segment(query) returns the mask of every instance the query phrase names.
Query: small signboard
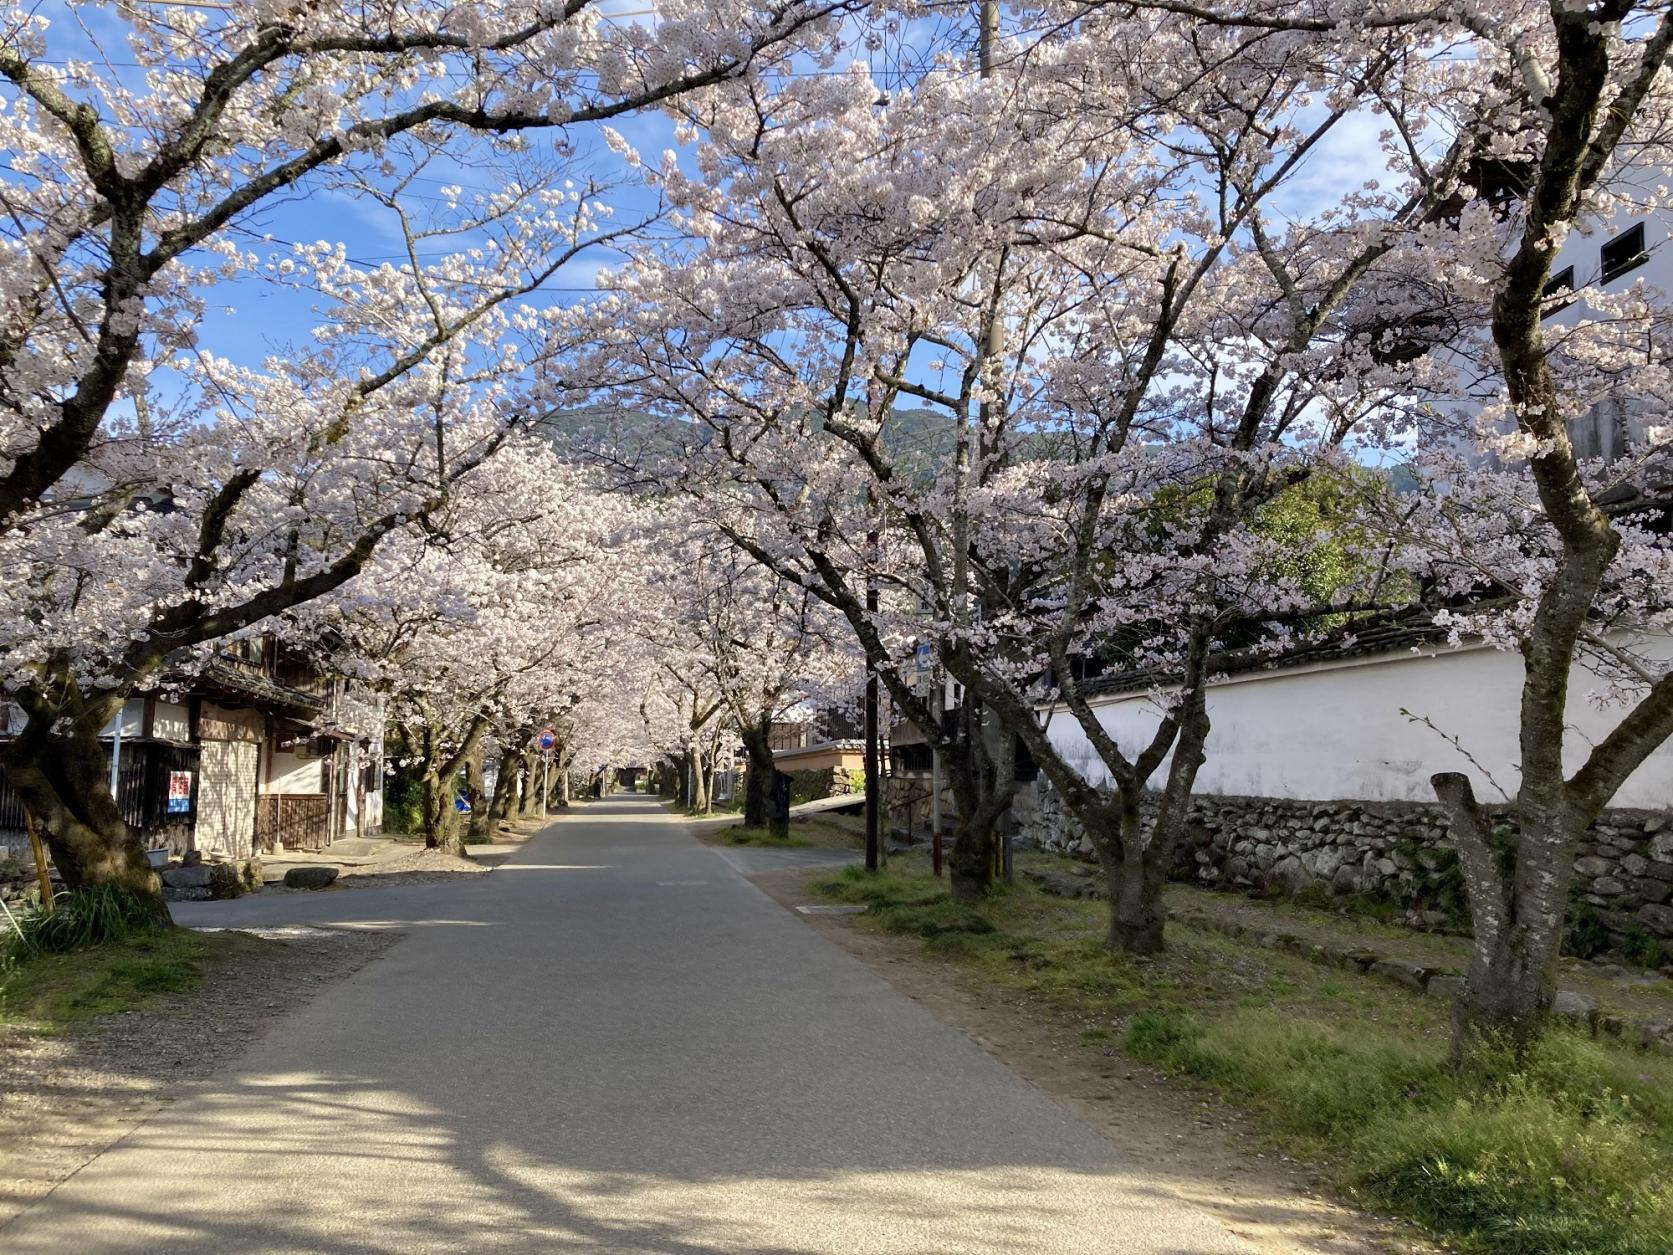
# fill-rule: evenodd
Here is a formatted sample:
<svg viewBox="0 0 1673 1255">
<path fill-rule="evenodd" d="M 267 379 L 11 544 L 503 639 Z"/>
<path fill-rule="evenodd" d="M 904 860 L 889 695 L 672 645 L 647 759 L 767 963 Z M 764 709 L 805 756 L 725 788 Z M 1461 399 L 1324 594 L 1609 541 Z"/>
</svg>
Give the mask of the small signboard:
<svg viewBox="0 0 1673 1255">
<path fill-rule="evenodd" d="M 462 814 L 468 814 L 472 813 L 472 807 L 470 802 L 463 793 L 456 795 L 454 806 L 455 810 Z"/>
<path fill-rule="evenodd" d="M 191 795 L 192 777 L 189 771 L 170 771 L 168 778 L 168 790 L 166 808 L 167 814 L 185 814 L 191 811 Z"/>
<path fill-rule="evenodd" d="M 917 643 L 915 651 L 916 670 L 919 675 L 929 674 L 932 667 L 932 653 L 930 644 L 926 642 Z"/>
<path fill-rule="evenodd" d="M 550 726 L 541 731 L 537 738 L 537 746 L 543 752 L 551 750 L 555 744 L 555 731 Z"/>
</svg>

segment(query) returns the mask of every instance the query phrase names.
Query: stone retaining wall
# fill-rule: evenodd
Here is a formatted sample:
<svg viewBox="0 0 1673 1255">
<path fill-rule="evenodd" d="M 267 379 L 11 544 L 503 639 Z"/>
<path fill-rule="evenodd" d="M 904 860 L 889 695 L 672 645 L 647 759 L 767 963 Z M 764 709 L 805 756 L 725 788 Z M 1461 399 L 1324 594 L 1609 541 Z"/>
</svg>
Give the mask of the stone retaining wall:
<svg viewBox="0 0 1673 1255">
<path fill-rule="evenodd" d="M 1438 805 L 1417 803 L 1315 802 L 1249 797 L 1203 796 L 1193 800 L 1174 878 L 1219 888 L 1317 898 L 1354 896 L 1391 903 L 1407 913 L 1407 922 L 1436 930 L 1468 928 L 1467 902 L 1446 820 Z M 1577 852 L 1574 890 L 1576 933 L 1584 947 L 1653 959 L 1656 945 L 1673 960 L 1673 821 L 1662 812 L 1619 810 L 1606 812 Z M 1091 845 L 1054 792 L 1042 786 L 1021 823 L 1019 842 L 1090 858 Z"/>
<path fill-rule="evenodd" d="M 863 791 L 863 782 L 857 781 L 850 772 L 840 767 L 830 767 L 790 772 L 792 805 L 838 796 L 844 796 Z"/>
</svg>

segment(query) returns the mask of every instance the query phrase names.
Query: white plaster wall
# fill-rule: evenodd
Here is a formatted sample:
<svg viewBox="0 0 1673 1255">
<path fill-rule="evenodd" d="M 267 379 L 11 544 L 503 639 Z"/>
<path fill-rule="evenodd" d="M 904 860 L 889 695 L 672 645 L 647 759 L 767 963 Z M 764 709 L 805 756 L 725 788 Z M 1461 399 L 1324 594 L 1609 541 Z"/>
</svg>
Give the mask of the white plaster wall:
<svg viewBox="0 0 1673 1255">
<path fill-rule="evenodd" d="M 304 759 L 292 753 L 280 751 L 272 753 L 267 765 L 266 779 L 261 792 L 272 794 L 317 794 L 322 792 L 321 759 Z"/>
<path fill-rule="evenodd" d="M 1500 800 L 1481 772 L 1435 731 L 1402 715 L 1402 707 L 1453 737 L 1512 795 L 1519 781 L 1516 724 L 1522 672 L 1521 655 L 1477 648 L 1389 656 L 1309 668 L 1293 668 L 1238 678 L 1212 686 L 1207 700 L 1213 725 L 1196 790 L 1202 793 L 1317 800 L 1434 801 L 1428 777 L 1441 770 L 1464 771 L 1472 777 L 1483 802 Z M 1566 742 L 1567 770 L 1572 775 L 1589 747 L 1619 721 L 1621 708 L 1595 709 L 1584 696 L 1599 686 L 1594 676 L 1577 668 L 1571 687 L 1571 733 Z M 1146 693 L 1119 695 L 1098 707 L 1099 720 L 1127 754 L 1134 754 L 1155 729 L 1161 713 Z M 1662 745 L 1618 792 L 1612 806 L 1673 809 L 1673 744 Z M 1108 779 L 1073 715 L 1057 710 L 1046 727 L 1053 743 L 1092 780 Z"/>
<path fill-rule="evenodd" d="M 130 698 L 125 703 L 120 713 L 106 723 L 99 734 L 103 737 L 113 736 L 120 721 L 121 735 L 125 738 L 136 738 L 143 735 L 144 698 Z"/>
<path fill-rule="evenodd" d="M 188 743 L 190 739 L 190 721 L 187 707 L 180 704 L 159 701 L 155 705 L 153 716 L 153 734 L 156 739 L 179 743 Z"/>
</svg>

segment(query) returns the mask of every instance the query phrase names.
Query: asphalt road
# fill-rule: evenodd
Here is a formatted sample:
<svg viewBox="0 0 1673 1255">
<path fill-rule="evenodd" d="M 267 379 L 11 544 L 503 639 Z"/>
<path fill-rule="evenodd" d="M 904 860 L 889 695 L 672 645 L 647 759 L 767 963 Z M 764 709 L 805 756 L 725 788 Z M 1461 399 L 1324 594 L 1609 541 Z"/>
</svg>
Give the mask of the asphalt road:
<svg viewBox="0 0 1673 1255">
<path fill-rule="evenodd" d="M 400 927 L 409 935 L 383 957 L 283 1019 L 240 1060 L 204 1060 L 216 1072 L 0 1232 L 4 1252 L 312 1252 L 553 1251 L 752 1255 L 978 1252 L 1200 1255 L 1247 1250 L 1210 1216 L 1185 1204 L 1076 1119 L 748 884 L 732 861 L 695 842 L 655 804 L 632 796 L 596 803 L 533 839 L 495 873 L 460 884 L 251 898 L 179 912 L 189 923 L 241 925 L 297 922 Z"/>
</svg>

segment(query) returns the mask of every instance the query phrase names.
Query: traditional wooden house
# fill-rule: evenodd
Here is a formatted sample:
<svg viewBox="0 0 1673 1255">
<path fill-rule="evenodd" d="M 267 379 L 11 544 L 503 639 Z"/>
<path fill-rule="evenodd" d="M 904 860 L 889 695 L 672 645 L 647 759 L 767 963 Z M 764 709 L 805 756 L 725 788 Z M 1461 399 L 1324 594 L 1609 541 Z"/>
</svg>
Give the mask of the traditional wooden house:
<svg viewBox="0 0 1673 1255">
<path fill-rule="evenodd" d="M 103 731 L 111 762 L 112 789 L 126 821 L 139 832 L 148 848 L 242 857 L 278 850 L 323 848 L 342 836 L 369 836 L 381 831 L 381 730 L 361 734 L 337 729 L 334 718 L 344 681 L 323 675 L 302 656 L 272 637 L 232 642 L 198 672 L 167 677 L 155 690 L 133 697 Z M 0 845 L 21 856 L 26 849 L 21 806 L 0 773 Z M 20 715 L 10 707 L 0 735 L 13 732 Z"/>
</svg>

